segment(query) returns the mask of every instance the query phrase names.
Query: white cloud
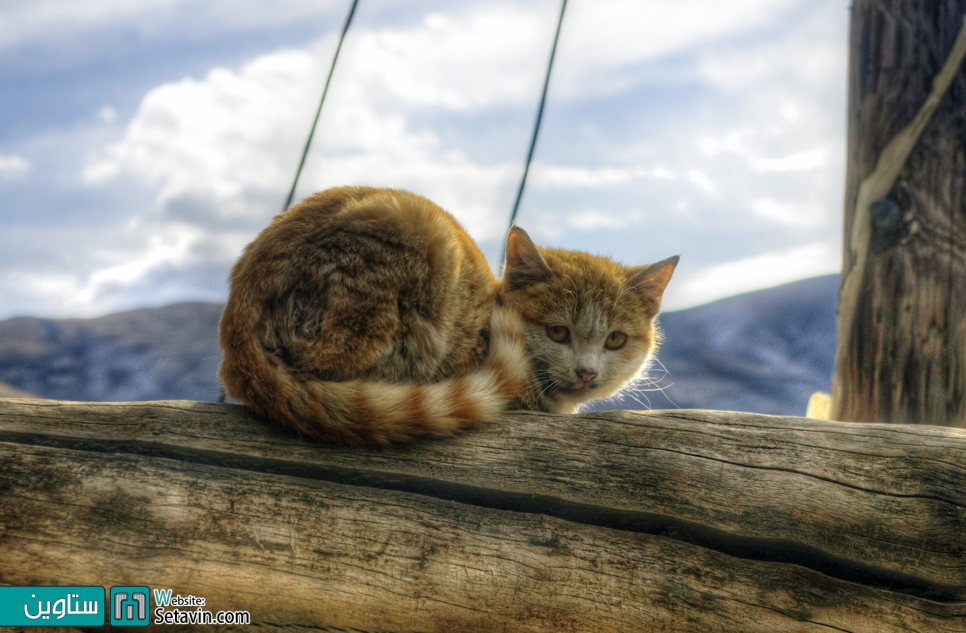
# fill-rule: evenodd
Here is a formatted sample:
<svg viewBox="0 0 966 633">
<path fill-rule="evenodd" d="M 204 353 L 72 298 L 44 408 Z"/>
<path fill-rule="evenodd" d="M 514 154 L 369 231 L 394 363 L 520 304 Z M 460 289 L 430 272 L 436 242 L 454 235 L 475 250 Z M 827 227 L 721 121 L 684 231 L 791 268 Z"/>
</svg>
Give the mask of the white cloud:
<svg viewBox="0 0 966 633">
<path fill-rule="evenodd" d="M 545 57 L 549 43 L 542 36 L 547 27 L 546 17 L 538 7 L 507 4 L 493 4 L 462 11 L 452 16 L 430 13 L 420 25 L 408 28 L 389 28 L 355 33 L 350 54 L 345 57 L 356 78 L 372 85 L 381 85 L 406 104 L 419 106 L 438 106 L 456 110 L 532 100 L 539 88 L 542 71 L 541 64 L 528 62 Z"/>
<path fill-rule="evenodd" d="M 746 129 L 731 131 L 718 138 L 710 137 L 701 138 L 698 142 L 699 150 L 708 157 L 715 157 L 725 154 L 732 154 L 744 159 L 751 170 L 758 172 L 781 172 L 810 171 L 825 165 L 828 151 L 825 147 L 814 147 L 810 149 L 798 151 L 785 156 L 773 157 L 762 156 L 764 146 L 775 143 L 782 134 L 781 130 L 774 128 L 763 129 Z"/>
<path fill-rule="evenodd" d="M 0 154 L 0 179 L 18 179 L 24 177 L 31 169 L 31 163 L 25 158 L 16 154 L 10 155 L 6 155 Z"/>
<path fill-rule="evenodd" d="M 786 36 L 800 27 L 782 22 L 785 8 L 805 6 L 798 0 L 682 0 L 606 0 L 568 5 L 545 120 L 519 220 L 540 242 L 606 253 L 629 262 L 640 261 L 642 245 L 686 254 L 674 285 L 693 303 L 828 270 L 791 264 L 782 253 L 755 255 L 769 236 L 796 231 L 794 238 L 813 247 L 824 234 L 832 244 L 840 228 L 834 216 L 840 206 L 841 100 L 831 99 L 844 76 L 828 52 L 844 57 L 844 35 L 811 56 L 812 36 Z M 110 145 L 60 154 L 93 157 L 82 168 L 88 195 L 123 201 L 117 224 L 78 240 L 63 239 L 45 248 L 70 251 L 82 263 L 66 273 L 44 269 L 43 279 L 0 271 L 0 293 L 10 298 L 13 279 L 29 279 L 72 297 L 57 304 L 61 314 L 92 313 L 223 290 L 225 272 L 242 247 L 278 210 L 289 187 L 336 43 L 332 32 L 310 46 L 265 52 L 243 64 L 160 85 L 145 94 L 133 119 L 122 122 L 108 105 L 89 124 L 104 138 L 119 131 L 102 123 L 124 123 L 123 135 Z M 449 210 L 491 251 L 502 237 L 519 178 L 559 5 L 551 0 L 441 4 L 415 19 L 418 8 L 387 26 L 379 22 L 380 4 L 363 5 L 343 50 L 297 195 L 335 185 L 362 184 L 402 187 L 427 195 Z M 111 24 L 133 25 L 131 32 L 161 37 L 190 13 L 225 30 L 270 15 L 271 3 L 242 0 L 238 7 L 209 0 L 152 0 L 126 4 L 115 17 L 110 13 L 120 0 L 94 0 L 81 9 L 64 0 L 47 0 L 52 11 L 45 18 L 23 1 L 16 11 L 0 9 L 0 20 L 17 12 L 26 37 L 44 38 L 40 24 L 54 33 L 92 32 Z M 319 1 L 304 11 L 343 13 L 348 4 Z M 688 278 L 688 251 L 698 251 L 702 264 L 695 277 Z M 737 266 L 743 281 L 723 281 L 717 267 Z M 295 0 L 283 0 L 277 9 L 289 19 L 300 11 Z M 739 267 L 762 257 L 768 275 Z M 215 280 L 202 290 L 196 280 L 203 268 Z M 829 9 L 814 9 L 816 24 L 828 23 Z M 48 167 L 25 145 L 39 175 Z M 30 286 L 17 286 L 20 306 L 29 300 Z M 14 41 L 0 34 L 0 49 Z M 106 94 L 103 102 L 123 103 Z"/>
<path fill-rule="evenodd" d="M 845 39 L 821 25 L 804 23 L 799 31 L 788 37 L 752 47 L 737 47 L 723 50 L 716 49 L 703 56 L 699 66 L 700 73 L 706 81 L 728 92 L 741 91 L 767 83 L 777 83 L 790 87 L 812 86 L 827 90 L 828 78 L 832 76 L 845 77 Z M 779 108 L 791 113 L 787 105 L 789 99 L 784 99 Z M 731 3 L 719 3 L 722 8 L 729 7 Z M 795 109 L 800 109 L 802 104 L 794 104 Z M 841 9 L 846 9 L 843 2 Z"/>
<path fill-rule="evenodd" d="M 795 104 L 791 102 L 787 102 L 781 106 L 781 115 L 788 121 L 794 123 L 801 117 L 801 112 Z"/>
<path fill-rule="evenodd" d="M 83 303 L 87 303 L 95 297 L 100 289 L 105 287 L 130 285 L 138 280 L 147 272 L 161 265 L 183 265 L 190 254 L 190 246 L 200 238 L 199 231 L 190 226 L 168 224 L 165 228 L 165 234 L 155 233 L 148 237 L 146 248 L 134 258 L 127 259 L 117 264 L 97 269 L 85 281 L 85 286 L 77 294 L 77 298 Z"/>
<path fill-rule="evenodd" d="M 117 112 L 111 105 L 106 105 L 101 108 L 98 112 L 98 118 L 103 122 L 108 124 L 112 123 L 116 120 L 117 116 Z"/>
<path fill-rule="evenodd" d="M 591 230 L 599 228 L 608 228 L 612 229 L 627 226 L 629 218 L 610 213 L 593 210 L 589 210 L 576 213 L 568 214 L 567 219 L 567 224 L 574 228 L 582 230 Z"/>
<path fill-rule="evenodd" d="M 74 254 L 67 256 L 68 266 L 56 258 L 31 267 L 16 265 L 0 268 L 0 296 L 4 296 L 3 317 L 28 314 L 51 317 L 92 317 L 142 306 L 159 306 L 178 301 L 197 300 L 216 301 L 225 300 L 221 291 L 185 283 L 184 277 L 199 267 L 209 265 L 204 259 L 220 260 L 219 268 L 226 268 L 236 256 L 244 242 L 237 239 L 237 233 L 229 233 L 212 239 L 191 226 L 172 223 L 141 225 L 134 221 L 127 228 L 111 230 L 105 237 L 97 228 L 79 226 L 24 232 L 28 236 L 42 236 L 45 240 L 59 242 L 76 241 L 95 246 L 79 258 Z"/>
<path fill-rule="evenodd" d="M 123 0 L 98 0 L 79 2 L 68 0 L 23 0 L 9 2 L 0 13 L 6 28 L 0 29 L 0 47 L 6 47 L 88 29 L 109 23 L 130 21 L 134 16 L 172 7 L 183 0 L 140 0 L 134 3 Z"/>
<path fill-rule="evenodd" d="M 124 138 L 106 150 L 102 156 L 85 167 L 83 177 L 88 184 L 102 184 L 123 173 L 130 174 L 144 182 L 158 187 L 157 204 L 162 206 L 180 197 L 195 196 L 213 200 L 218 214 L 228 217 L 258 214 L 244 198 L 244 189 L 280 191 L 289 173 L 287 169 L 311 113 L 310 99 L 318 90 L 319 58 L 308 52 L 288 50 L 258 57 L 237 72 L 220 68 L 214 69 L 201 81 L 187 79 L 158 87 L 145 96 L 135 117 L 128 126 Z"/>
<path fill-rule="evenodd" d="M 824 225 L 829 218 L 825 208 L 814 202 L 783 202 L 768 198 L 752 200 L 751 207 L 759 216 L 792 227 L 815 227 Z"/>
<path fill-rule="evenodd" d="M 776 158 L 765 158 L 754 156 L 748 156 L 749 166 L 755 171 L 765 172 L 774 171 L 778 172 L 795 171 L 809 171 L 825 165 L 827 151 L 823 148 L 816 148 L 810 150 L 800 151 L 784 157 Z"/>
<path fill-rule="evenodd" d="M 547 187 L 576 188 L 597 188 L 620 184 L 649 176 L 656 177 L 665 177 L 659 169 L 602 167 L 598 168 L 547 165 L 536 163 L 531 168 L 531 174 L 528 178 L 528 185 Z"/>
<path fill-rule="evenodd" d="M 284 23 L 302 19 L 333 7 L 342 12 L 344 3 L 337 0 L 237 0 L 228 3 L 216 0 L 6 0 L 0 7 L 0 50 L 27 44 L 33 45 L 86 36 L 97 38 L 97 33 L 120 28 L 141 38 L 169 37 L 215 30 L 235 30 Z"/>
<path fill-rule="evenodd" d="M 688 175 L 689 181 L 698 187 L 708 195 L 713 195 L 717 193 L 718 189 L 717 185 L 708 176 L 698 169 L 691 169 Z"/>
<path fill-rule="evenodd" d="M 444 147 L 432 127 L 414 127 L 396 102 L 382 108 L 379 95 L 387 89 L 408 108 L 439 107 L 457 110 L 523 98 L 539 82 L 538 64 L 521 65 L 519 59 L 533 57 L 531 32 L 535 26 L 536 13 L 498 6 L 483 13 L 470 13 L 459 23 L 436 15 L 413 27 L 355 32 L 342 57 L 300 186 L 300 193 L 350 183 L 406 187 L 424 193 L 451 209 L 478 239 L 496 238 L 504 229 L 492 222 L 496 194 L 518 177 L 519 160 L 486 165 L 472 161 L 456 147 Z M 286 50 L 261 55 L 237 70 L 214 69 L 202 80 L 187 79 L 155 88 L 144 98 L 123 139 L 86 166 L 83 177 L 89 185 L 102 185 L 121 175 L 129 175 L 158 188 L 156 205 L 163 210 L 187 198 L 207 201 L 208 212 L 227 220 L 268 219 L 283 199 L 318 98 L 334 44 L 330 36 L 307 50 Z"/>
<path fill-rule="evenodd" d="M 546 2 L 538 5 L 472 4 L 449 15 L 430 13 L 418 24 L 397 28 L 355 29 L 346 45 L 304 179 L 305 191 L 355 181 L 413 187 L 450 206 L 478 239 L 494 238 L 503 231 L 491 222 L 496 193 L 517 177 L 516 161 L 482 165 L 452 147 L 444 147 L 432 129 L 415 129 L 402 112 L 379 107 L 381 91 L 387 91 L 408 108 L 440 107 L 456 111 L 532 101 L 536 96 L 548 43 Z M 125 172 L 159 187 L 157 205 L 162 207 L 187 196 L 213 201 L 221 218 L 265 217 L 264 198 L 283 195 L 335 42 L 329 37 L 307 50 L 280 51 L 259 56 L 237 71 L 215 68 L 202 81 L 188 79 L 156 88 L 145 97 L 123 140 L 87 166 L 83 175 L 89 184 L 103 183 Z M 640 3 L 608 0 L 589 10 L 578 3 L 566 20 L 581 27 L 571 29 L 568 50 L 580 52 L 579 61 L 571 60 L 572 71 L 592 73 L 683 48 L 696 41 L 761 22 L 788 4 L 788 0 L 741 0 L 739 9 L 719 10 L 697 0 L 687 1 L 703 5 L 698 18 L 671 0 Z M 533 185 L 600 187 L 645 176 L 640 168 L 535 168 Z M 700 170 L 690 170 L 690 180 L 709 194 L 717 188 Z M 658 167 L 653 174 L 667 178 L 671 172 Z M 584 86 L 582 98 L 593 94 Z"/>
<path fill-rule="evenodd" d="M 640 82 L 629 70 L 641 62 L 676 53 L 691 47 L 769 23 L 777 19 L 783 10 L 798 5 L 797 0 L 729 0 L 725 2 L 709 2 L 705 0 L 596 0 L 592 2 L 569 3 L 561 36 L 559 72 L 554 76 L 554 88 L 564 95 L 578 98 L 589 91 L 610 93 Z"/>
<path fill-rule="evenodd" d="M 682 309 L 732 295 L 777 285 L 799 279 L 838 272 L 841 268 L 841 246 L 837 240 L 824 240 L 780 251 L 769 252 L 739 260 L 708 266 L 693 272 L 685 270 L 678 271 L 665 296 L 664 308 L 668 310 Z"/>
</svg>

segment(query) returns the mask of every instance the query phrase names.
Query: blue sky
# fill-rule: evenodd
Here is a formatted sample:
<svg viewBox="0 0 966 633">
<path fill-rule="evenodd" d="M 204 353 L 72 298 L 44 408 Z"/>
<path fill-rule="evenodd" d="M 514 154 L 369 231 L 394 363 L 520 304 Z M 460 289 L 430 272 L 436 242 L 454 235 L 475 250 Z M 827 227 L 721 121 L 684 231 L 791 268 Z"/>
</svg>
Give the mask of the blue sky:
<svg viewBox="0 0 966 633">
<path fill-rule="evenodd" d="M 0 316 L 87 316 L 189 300 L 224 301 L 227 272 L 244 245 L 278 213 L 288 191 L 349 0 L 138 0 L 6 0 L 0 11 Z M 665 296 L 666 310 L 690 306 L 729 295 L 840 269 L 845 140 L 847 5 L 844 0 L 569 0 L 545 116 L 518 221 L 540 244 L 591 251 L 637 265 L 681 254 L 681 264 Z M 408 188 L 431 198 L 455 214 L 495 263 L 522 169 L 559 7 L 557 0 L 478 1 L 360 0 L 295 199 L 334 185 L 363 184 Z"/>
</svg>

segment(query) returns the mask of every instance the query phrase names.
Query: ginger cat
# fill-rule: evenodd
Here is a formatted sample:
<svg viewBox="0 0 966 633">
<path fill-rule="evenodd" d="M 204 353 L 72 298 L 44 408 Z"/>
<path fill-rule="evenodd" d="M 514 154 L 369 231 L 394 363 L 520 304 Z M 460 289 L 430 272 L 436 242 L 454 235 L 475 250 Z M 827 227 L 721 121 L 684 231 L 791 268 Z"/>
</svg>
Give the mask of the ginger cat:
<svg viewBox="0 0 966 633">
<path fill-rule="evenodd" d="M 318 193 L 281 214 L 247 247 L 231 272 L 229 298 L 218 329 L 224 356 L 219 373 L 227 393 L 273 421 L 308 437 L 354 445 L 407 441 L 421 435 L 442 436 L 489 421 L 508 407 L 570 414 L 585 402 L 613 395 L 641 373 L 660 340 L 654 320 L 678 258 L 630 269 L 600 256 L 536 247 L 524 231 L 514 226 L 507 240 L 506 272 L 502 280 L 495 279 L 481 251 L 452 216 L 428 200 L 406 191 L 344 186 Z"/>
</svg>

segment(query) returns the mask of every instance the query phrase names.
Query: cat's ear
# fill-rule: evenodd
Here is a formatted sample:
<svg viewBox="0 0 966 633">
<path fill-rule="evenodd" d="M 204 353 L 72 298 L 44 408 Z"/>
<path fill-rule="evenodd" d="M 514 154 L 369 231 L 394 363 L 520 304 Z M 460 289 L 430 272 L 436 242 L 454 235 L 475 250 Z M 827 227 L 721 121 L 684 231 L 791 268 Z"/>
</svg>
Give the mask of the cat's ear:
<svg viewBox="0 0 966 633">
<path fill-rule="evenodd" d="M 514 225 L 508 235 L 506 245 L 506 256 L 504 276 L 504 282 L 510 290 L 515 290 L 523 287 L 550 280 L 554 275 L 525 231 Z"/>
<path fill-rule="evenodd" d="M 634 292 L 643 300 L 646 310 L 652 314 L 657 314 L 660 308 L 660 303 L 665 289 L 679 260 L 679 256 L 675 256 L 650 265 L 628 269 L 625 285 L 628 289 Z"/>
</svg>

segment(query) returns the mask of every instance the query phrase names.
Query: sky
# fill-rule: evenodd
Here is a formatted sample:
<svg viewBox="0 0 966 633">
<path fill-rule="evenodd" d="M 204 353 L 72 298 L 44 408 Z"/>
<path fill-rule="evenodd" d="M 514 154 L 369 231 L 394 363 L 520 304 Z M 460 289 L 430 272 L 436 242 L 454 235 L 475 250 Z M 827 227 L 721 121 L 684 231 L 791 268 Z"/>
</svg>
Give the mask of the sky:
<svg viewBox="0 0 966 633">
<path fill-rule="evenodd" d="M 184 301 L 225 301 L 228 271 L 244 247 L 280 212 L 297 166 L 350 0 L 5 0 L 0 6 L 0 316 L 87 317 Z M 846 0 L 570 0 L 562 27 L 541 130 L 517 221 L 540 245 L 583 250 L 637 266 L 680 254 L 681 260 L 663 300 L 667 311 L 841 269 L 848 10 Z M 560 4 L 557 0 L 361 0 L 343 48 L 295 199 L 329 187 L 350 184 L 404 188 L 427 196 L 457 217 L 496 269 L 534 122 Z"/>
</svg>

